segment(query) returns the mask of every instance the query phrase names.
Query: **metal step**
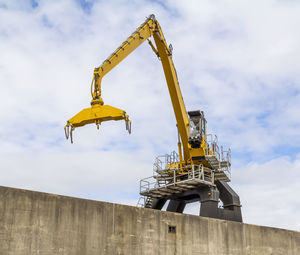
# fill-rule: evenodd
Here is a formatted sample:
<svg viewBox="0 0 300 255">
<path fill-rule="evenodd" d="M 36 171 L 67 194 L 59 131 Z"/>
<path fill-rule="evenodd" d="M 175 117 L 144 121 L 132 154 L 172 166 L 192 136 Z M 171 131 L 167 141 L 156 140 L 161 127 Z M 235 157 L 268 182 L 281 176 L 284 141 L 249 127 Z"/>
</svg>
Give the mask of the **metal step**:
<svg viewBox="0 0 300 255">
<path fill-rule="evenodd" d="M 230 180 L 229 176 L 225 173 L 228 171 L 229 172 L 230 165 L 231 165 L 229 161 L 219 161 L 217 157 L 214 155 L 206 155 L 208 156 L 204 156 L 211 167 L 215 172 L 214 173 L 216 180 L 221 180 L 227 182 L 231 181 Z"/>
<path fill-rule="evenodd" d="M 223 171 L 218 171 L 214 173 L 214 175 L 217 180 L 221 180 L 227 182 L 231 181 L 230 180 L 229 176 L 227 176 L 227 174 Z"/>
</svg>

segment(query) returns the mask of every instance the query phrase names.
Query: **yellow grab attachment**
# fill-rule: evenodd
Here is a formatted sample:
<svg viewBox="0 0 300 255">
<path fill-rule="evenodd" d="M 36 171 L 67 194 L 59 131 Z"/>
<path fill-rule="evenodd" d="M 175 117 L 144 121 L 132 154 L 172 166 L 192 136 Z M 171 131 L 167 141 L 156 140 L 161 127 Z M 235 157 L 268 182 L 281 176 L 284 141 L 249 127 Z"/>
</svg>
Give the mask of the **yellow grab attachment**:
<svg viewBox="0 0 300 255">
<path fill-rule="evenodd" d="M 71 143 L 73 143 L 72 132 L 73 132 L 75 128 L 83 126 L 87 124 L 95 123 L 96 124 L 98 129 L 99 129 L 99 125 L 104 121 L 115 120 L 115 121 L 120 120 L 125 120 L 126 128 L 130 135 L 131 131 L 131 120 L 130 122 L 129 117 L 126 113 L 126 112 L 117 108 L 107 105 L 96 104 L 92 104 L 92 106 L 93 107 L 84 109 L 67 121 L 67 123 L 64 128 L 65 129 L 65 133 L 67 140 L 70 136 Z"/>
</svg>

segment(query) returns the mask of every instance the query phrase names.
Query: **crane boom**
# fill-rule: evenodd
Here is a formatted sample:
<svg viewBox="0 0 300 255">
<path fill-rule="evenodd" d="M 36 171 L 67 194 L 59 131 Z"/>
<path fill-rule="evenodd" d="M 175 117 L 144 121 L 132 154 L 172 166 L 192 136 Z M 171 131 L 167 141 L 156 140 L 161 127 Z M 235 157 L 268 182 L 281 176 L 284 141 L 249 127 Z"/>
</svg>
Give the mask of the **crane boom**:
<svg viewBox="0 0 300 255">
<path fill-rule="evenodd" d="M 68 121 L 66 128 L 71 127 L 71 133 L 75 128 L 86 124 L 95 123 L 98 125 L 103 121 L 125 119 L 128 128 L 130 132 L 129 126 L 130 122 L 128 116 L 124 111 L 106 105 L 105 106 L 101 97 L 101 81 L 104 76 L 123 60 L 132 52 L 150 37 L 153 36 L 157 50 L 149 40 L 149 43 L 159 58 L 161 60 L 167 83 L 177 123 L 178 130 L 182 143 L 184 159 L 186 161 L 190 161 L 189 134 L 189 122 L 188 118 L 178 81 L 177 75 L 172 58 L 172 50 L 168 47 L 160 26 L 154 15 L 150 15 L 143 24 L 142 24 L 98 67 L 94 69 L 94 75 L 92 83 L 92 108 L 85 109 Z M 94 113 L 98 113 L 95 119 Z M 69 131 L 66 131 L 67 138 Z M 116 113 L 111 114 L 112 110 Z"/>
</svg>

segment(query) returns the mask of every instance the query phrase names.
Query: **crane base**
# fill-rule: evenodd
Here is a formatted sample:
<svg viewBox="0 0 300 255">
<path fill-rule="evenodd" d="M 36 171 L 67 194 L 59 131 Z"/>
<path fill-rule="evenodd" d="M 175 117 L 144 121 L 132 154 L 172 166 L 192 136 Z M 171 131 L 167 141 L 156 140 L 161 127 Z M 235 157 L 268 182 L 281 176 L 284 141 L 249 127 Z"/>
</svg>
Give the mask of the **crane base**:
<svg viewBox="0 0 300 255">
<path fill-rule="evenodd" d="M 171 200 L 168 205 L 166 211 L 182 213 L 187 203 L 200 202 L 201 204 L 199 215 L 206 217 L 242 222 L 242 217 L 240 200 L 237 194 L 226 182 L 222 181 L 216 181 L 216 186 L 200 186 L 194 189 L 186 191 L 181 193 L 177 193 L 167 197 L 161 198 L 154 198 L 149 206 L 150 208 L 154 209 L 161 210 L 167 201 L 167 200 Z M 223 203 L 223 207 L 219 207 L 219 198 Z"/>
</svg>

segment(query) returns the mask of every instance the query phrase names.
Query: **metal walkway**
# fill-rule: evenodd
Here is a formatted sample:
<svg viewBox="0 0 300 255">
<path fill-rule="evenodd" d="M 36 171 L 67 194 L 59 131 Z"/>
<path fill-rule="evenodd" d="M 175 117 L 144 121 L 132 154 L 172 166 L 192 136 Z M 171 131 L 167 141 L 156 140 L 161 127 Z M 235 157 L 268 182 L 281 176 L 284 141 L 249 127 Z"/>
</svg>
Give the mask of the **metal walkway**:
<svg viewBox="0 0 300 255">
<path fill-rule="evenodd" d="M 205 186 L 215 187 L 215 181 L 219 181 L 230 182 L 231 176 L 231 150 L 223 151 L 223 147 L 219 148 L 217 141 L 217 137 L 212 135 L 207 135 L 207 141 L 208 145 L 205 157 L 206 167 L 202 165 L 187 165 L 180 169 L 177 163 L 179 162 L 179 155 L 174 151 L 172 153 L 157 157 L 153 166 L 153 176 L 140 180 L 140 195 L 145 197 L 145 201 L 150 198 L 156 198 L 160 199 L 163 198 L 167 199 L 174 195 Z M 179 168 L 172 168 L 174 165 Z M 146 207 L 146 202 L 144 202 L 144 203 Z"/>
<path fill-rule="evenodd" d="M 148 197 L 157 198 L 169 197 L 174 194 L 183 192 L 194 189 L 200 186 L 215 186 L 214 181 L 214 171 L 206 172 L 206 168 L 201 165 L 191 165 L 185 167 L 187 173 L 183 174 L 179 173 L 179 169 L 173 169 L 157 170 L 158 174 L 147 178 L 142 179 L 140 182 L 140 195 Z"/>
</svg>

